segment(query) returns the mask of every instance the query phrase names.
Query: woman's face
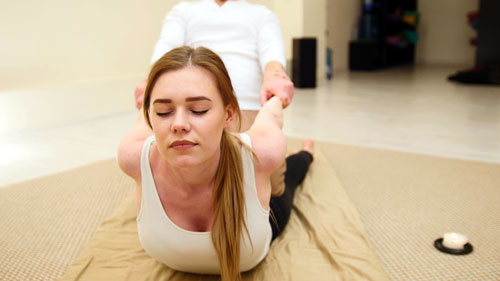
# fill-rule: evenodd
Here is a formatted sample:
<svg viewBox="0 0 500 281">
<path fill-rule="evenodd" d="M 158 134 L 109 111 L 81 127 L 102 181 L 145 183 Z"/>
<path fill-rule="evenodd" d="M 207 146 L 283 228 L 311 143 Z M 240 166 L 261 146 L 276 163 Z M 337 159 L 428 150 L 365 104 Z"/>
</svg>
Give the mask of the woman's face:
<svg viewBox="0 0 500 281">
<path fill-rule="evenodd" d="M 219 160 L 220 144 L 223 129 L 229 126 L 233 118 L 233 111 L 231 106 L 224 106 L 213 74 L 203 68 L 195 66 L 189 66 L 178 70 L 166 72 L 159 77 L 151 93 L 151 102 L 149 112 L 150 119 L 153 131 L 156 138 L 156 143 L 161 155 L 172 165 L 176 167 L 188 167 L 200 164 L 210 160 Z"/>
</svg>

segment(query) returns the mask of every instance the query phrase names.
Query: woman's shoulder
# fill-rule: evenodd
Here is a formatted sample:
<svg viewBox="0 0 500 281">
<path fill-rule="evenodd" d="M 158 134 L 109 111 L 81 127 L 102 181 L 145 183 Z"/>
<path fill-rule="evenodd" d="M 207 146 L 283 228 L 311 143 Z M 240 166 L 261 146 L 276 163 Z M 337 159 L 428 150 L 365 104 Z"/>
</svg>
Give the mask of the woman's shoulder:
<svg viewBox="0 0 500 281">
<path fill-rule="evenodd" d="M 141 138 L 137 138 L 132 135 L 128 136 L 121 142 L 118 150 L 117 159 L 119 166 L 123 172 L 132 178 L 136 181 L 139 182 L 141 178 L 141 159 L 145 144 L 150 144 L 154 140 L 154 136 L 150 136 Z"/>
</svg>

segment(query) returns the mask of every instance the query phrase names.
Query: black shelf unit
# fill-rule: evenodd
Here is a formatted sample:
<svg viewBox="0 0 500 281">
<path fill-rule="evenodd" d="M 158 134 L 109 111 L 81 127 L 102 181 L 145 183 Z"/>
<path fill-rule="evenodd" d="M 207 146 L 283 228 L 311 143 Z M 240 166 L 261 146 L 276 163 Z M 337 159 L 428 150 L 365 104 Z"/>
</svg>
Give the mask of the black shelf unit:
<svg viewBox="0 0 500 281">
<path fill-rule="evenodd" d="M 354 40 L 349 42 L 349 66 L 351 70 L 373 70 L 403 64 L 413 64 L 415 57 L 415 44 L 410 43 L 401 48 L 387 43 L 387 38 L 391 36 L 396 36 L 401 33 L 407 31 L 416 33 L 416 25 L 409 24 L 394 16 L 396 11 L 410 11 L 417 12 L 417 0 L 374 0 L 374 9 L 372 14 L 376 19 L 378 23 L 378 30 L 376 38 L 368 40 Z"/>
<path fill-rule="evenodd" d="M 479 23 L 476 54 L 476 66 L 481 66 L 495 64 L 500 64 L 500 18 L 498 14 L 500 10 L 500 0 L 480 0 L 479 17 Z"/>
</svg>

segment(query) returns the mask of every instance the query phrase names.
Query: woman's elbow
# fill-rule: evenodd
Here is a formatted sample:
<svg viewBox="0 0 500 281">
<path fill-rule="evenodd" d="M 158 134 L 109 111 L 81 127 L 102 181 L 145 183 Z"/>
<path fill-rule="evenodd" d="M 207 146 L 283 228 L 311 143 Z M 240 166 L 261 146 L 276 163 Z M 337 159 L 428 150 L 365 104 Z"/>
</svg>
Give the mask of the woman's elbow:
<svg viewBox="0 0 500 281">
<path fill-rule="evenodd" d="M 270 170 L 274 170 L 278 168 L 282 165 L 285 160 L 286 155 L 287 151 L 287 144 L 285 136 L 281 133 L 273 137 L 273 141 L 274 145 L 270 146 L 269 155 L 271 156 L 269 160 L 269 168 Z"/>
<path fill-rule="evenodd" d="M 140 155 L 133 149 L 123 140 L 118 149 L 117 154 L 117 161 L 120 168 L 124 173 L 133 178 L 136 178 L 138 170 L 140 159 Z"/>
</svg>

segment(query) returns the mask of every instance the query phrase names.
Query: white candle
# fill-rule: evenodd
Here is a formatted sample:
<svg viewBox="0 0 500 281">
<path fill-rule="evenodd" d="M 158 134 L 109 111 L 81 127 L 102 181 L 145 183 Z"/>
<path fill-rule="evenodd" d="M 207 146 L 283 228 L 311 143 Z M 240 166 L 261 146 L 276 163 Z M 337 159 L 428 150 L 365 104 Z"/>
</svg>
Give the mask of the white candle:
<svg viewBox="0 0 500 281">
<path fill-rule="evenodd" d="M 465 235 L 457 233 L 452 232 L 448 232 L 443 235 L 443 240 L 442 245 L 447 248 L 459 250 L 464 249 L 464 245 L 468 243 L 468 239 Z"/>
</svg>

